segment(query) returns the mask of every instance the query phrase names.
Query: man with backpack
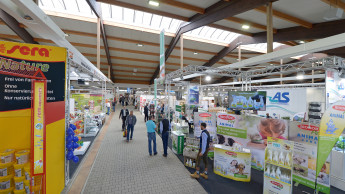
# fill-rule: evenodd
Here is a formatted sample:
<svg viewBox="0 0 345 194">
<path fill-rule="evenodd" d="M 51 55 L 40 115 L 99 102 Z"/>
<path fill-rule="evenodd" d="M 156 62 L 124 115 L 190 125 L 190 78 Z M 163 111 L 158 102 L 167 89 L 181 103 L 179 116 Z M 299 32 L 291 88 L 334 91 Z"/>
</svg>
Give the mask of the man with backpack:
<svg viewBox="0 0 345 194">
<path fill-rule="evenodd" d="M 200 138 L 200 146 L 199 151 L 196 162 L 196 172 L 193 174 L 191 174 L 191 177 L 197 179 L 201 176 L 202 177 L 205 179 L 208 179 L 208 171 L 207 173 L 208 165 L 208 153 L 211 140 L 210 135 L 206 128 L 207 127 L 206 123 L 201 123 L 201 130 L 202 130 Z M 200 162 L 202 159 L 205 166 L 205 170 L 203 174 L 202 172 L 200 175 Z"/>
</svg>

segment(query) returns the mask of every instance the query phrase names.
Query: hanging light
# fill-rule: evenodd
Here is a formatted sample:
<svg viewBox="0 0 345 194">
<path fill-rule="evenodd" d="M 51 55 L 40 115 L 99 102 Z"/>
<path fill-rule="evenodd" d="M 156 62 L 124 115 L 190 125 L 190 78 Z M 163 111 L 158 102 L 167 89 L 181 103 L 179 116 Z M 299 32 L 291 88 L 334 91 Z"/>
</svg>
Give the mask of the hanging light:
<svg viewBox="0 0 345 194">
<path fill-rule="evenodd" d="M 211 77 L 210 76 L 206 76 L 205 80 L 207 81 L 211 81 Z"/>
<path fill-rule="evenodd" d="M 250 26 L 245 24 L 244 24 L 241 26 L 243 27 L 241 28 L 246 30 L 250 28 Z"/>
<path fill-rule="evenodd" d="M 149 5 L 150 5 L 158 7 L 159 6 L 159 2 L 158 1 L 150 0 L 148 1 Z"/>
<path fill-rule="evenodd" d="M 296 78 L 296 79 L 300 80 L 304 79 L 304 72 L 298 72 Z"/>
</svg>

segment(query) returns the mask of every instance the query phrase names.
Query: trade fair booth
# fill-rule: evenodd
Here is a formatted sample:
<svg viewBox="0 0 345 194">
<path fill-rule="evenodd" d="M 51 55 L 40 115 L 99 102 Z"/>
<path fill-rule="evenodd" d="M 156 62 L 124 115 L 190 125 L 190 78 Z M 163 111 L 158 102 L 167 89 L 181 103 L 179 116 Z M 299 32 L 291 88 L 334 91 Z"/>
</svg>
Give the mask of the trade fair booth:
<svg viewBox="0 0 345 194">
<path fill-rule="evenodd" d="M 166 75 L 165 80 L 165 86 L 167 98 L 172 94 L 168 92 L 174 84 L 176 99 L 175 105 L 169 106 L 166 112 L 173 111 L 171 139 L 172 139 L 172 149 L 176 155 L 183 155 L 184 159 L 179 159 L 189 168 L 195 168 L 195 161 L 198 150 L 197 140 L 200 136 L 200 123 L 205 122 L 212 140 L 209 156 L 213 161 L 213 170 L 215 174 L 234 180 L 246 182 L 251 182 L 251 169 L 261 171 L 264 184 L 264 193 L 292 193 L 300 184 L 315 190 L 324 193 L 330 193 L 331 185 L 344 190 L 343 186 L 345 182 L 344 169 L 344 137 L 343 130 L 339 130 L 332 140 L 326 138 L 325 134 L 331 134 L 330 127 L 336 129 L 344 129 L 344 114 L 338 112 L 344 110 L 345 60 L 337 57 L 329 57 L 318 59 L 284 65 L 277 67 L 268 66 L 260 70 L 251 70 L 244 72 L 223 68 L 213 68 L 194 66 L 189 66 Z M 297 73 L 304 71 L 323 72 L 317 75 L 304 75 L 304 79 L 313 79 L 317 77 L 324 77 L 326 83 L 261 86 L 255 84 L 267 80 L 251 80 L 262 75 L 277 75 Z M 184 76 L 195 74 L 219 75 L 235 78 L 241 82 L 230 82 L 226 84 L 206 85 L 193 84 L 179 79 Z M 181 118 L 181 114 L 194 124 L 193 132 L 184 129 L 186 122 Z M 276 185 L 282 186 L 280 191 Z M 213 96 L 208 95 L 209 90 Z"/>
</svg>

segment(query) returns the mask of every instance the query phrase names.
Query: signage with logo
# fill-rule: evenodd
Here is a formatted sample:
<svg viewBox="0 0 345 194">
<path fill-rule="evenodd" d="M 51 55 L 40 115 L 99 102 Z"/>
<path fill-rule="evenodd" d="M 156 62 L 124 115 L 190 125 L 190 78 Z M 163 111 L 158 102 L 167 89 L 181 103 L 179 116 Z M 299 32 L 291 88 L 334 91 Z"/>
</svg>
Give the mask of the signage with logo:
<svg viewBox="0 0 345 194">
<path fill-rule="evenodd" d="M 345 101 L 339 101 L 337 102 L 336 102 L 330 107 L 326 110 L 321 119 L 318 146 L 317 162 L 316 175 L 318 175 L 324 170 L 324 166 L 323 166 L 327 159 L 331 151 L 345 127 L 345 120 L 343 115 L 345 114 Z"/>
<path fill-rule="evenodd" d="M 264 91 L 229 91 L 228 95 L 229 97 L 229 105 L 231 109 L 258 110 L 265 111 L 266 109 L 266 92 Z"/>
<path fill-rule="evenodd" d="M 292 169 L 293 155 L 292 151 L 294 148 L 294 143 L 291 141 L 268 137 L 267 142 L 267 146 L 265 152 L 265 158 L 264 181 L 264 194 L 270 194 L 274 193 L 285 194 L 292 194 Z"/>
<path fill-rule="evenodd" d="M 217 136 L 216 133 L 217 129 L 216 124 L 217 121 L 216 114 L 215 112 L 207 113 L 195 112 L 194 115 L 194 136 L 196 137 L 200 137 L 202 132 L 201 129 L 200 124 L 202 123 L 206 123 L 207 127 L 206 128 L 208 131 L 211 137 L 211 143 L 210 147 L 209 156 L 213 157 L 213 142 L 214 144 L 217 140 Z"/>
<path fill-rule="evenodd" d="M 266 110 L 264 111 L 259 111 L 258 114 L 265 116 L 268 112 L 272 118 L 276 118 L 289 117 L 292 121 L 292 118 L 296 117 L 296 119 L 300 119 L 301 116 L 304 117 L 304 114 L 307 110 L 307 104 L 306 100 L 307 96 L 307 90 L 303 88 L 297 88 L 292 89 L 272 89 L 266 90 L 267 92 L 267 97 Z"/>
<path fill-rule="evenodd" d="M 251 162 L 251 154 L 249 150 L 236 150 L 231 148 L 227 146 L 216 144 L 214 147 L 214 167 L 213 169 L 215 174 L 217 174 L 223 177 L 238 181 L 247 182 L 249 182 L 251 178 L 251 168 L 250 170 Z"/>
<path fill-rule="evenodd" d="M 197 85 L 193 86 L 189 86 L 189 88 L 188 101 L 189 105 L 198 105 L 199 103 L 199 86 Z"/>
<path fill-rule="evenodd" d="M 0 68 L 9 68 L 13 70 L 22 71 L 27 71 L 39 69 L 42 71 L 47 80 L 47 102 L 53 102 L 64 101 L 65 93 L 64 95 L 65 87 L 65 65 L 67 54 L 66 49 L 57 47 L 42 45 L 34 45 L 30 44 L 0 41 Z M 10 75 L 0 75 L 0 85 L 4 86 L 4 88 L 0 90 L 0 111 L 10 111 L 31 108 L 31 79 L 12 76 Z M 20 64 L 25 64 L 28 66 L 20 65 Z"/>
</svg>

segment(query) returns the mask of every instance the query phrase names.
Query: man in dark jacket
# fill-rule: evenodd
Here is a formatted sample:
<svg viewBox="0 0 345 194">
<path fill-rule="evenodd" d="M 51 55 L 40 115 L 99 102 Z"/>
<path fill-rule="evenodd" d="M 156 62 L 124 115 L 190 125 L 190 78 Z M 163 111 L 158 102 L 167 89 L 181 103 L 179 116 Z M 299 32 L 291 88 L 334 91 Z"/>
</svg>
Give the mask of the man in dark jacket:
<svg viewBox="0 0 345 194">
<path fill-rule="evenodd" d="M 133 110 L 131 110 L 129 116 L 127 116 L 125 124 L 127 127 L 127 142 L 129 142 L 129 140 L 132 140 L 133 136 L 134 127 L 137 121 L 136 117 L 133 113 Z M 128 134 L 131 133 L 131 135 Z"/>
<path fill-rule="evenodd" d="M 124 131 L 126 126 L 125 127 L 125 122 L 127 117 L 129 114 L 128 108 L 127 110 L 125 106 L 123 106 L 123 108 L 120 112 L 119 119 L 122 118 L 122 131 Z"/>
<path fill-rule="evenodd" d="M 146 104 L 146 106 L 144 108 L 144 114 L 145 116 L 144 121 L 147 122 L 148 120 L 149 109 L 148 108 L 148 104 Z"/>
<path fill-rule="evenodd" d="M 169 132 L 171 128 L 171 124 L 168 119 L 166 119 L 164 114 L 162 114 L 162 119 L 163 119 L 160 123 L 160 131 L 162 135 L 163 147 L 164 152 L 163 155 L 165 157 L 167 157 L 167 151 L 169 135 Z"/>
<path fill-rule="evenodd" d="M 200 138 L 200 147 L 196 162 L 196 171 L 193 175 L 192 173 L 190 177 L 198 179 L 200 176 L 204 178 L 204 179 L 208 179 L 207 171 L 208 165 L 208 153 L 210 145 L 211 140 L 209 132 L 206 129 L 206 123 L 201 123 L 201 130 L 202 130 Z M 205 172 L 200 174 L 200 164 L 201 158 L 203 160 L 205 167 Z"/>
</svg>

